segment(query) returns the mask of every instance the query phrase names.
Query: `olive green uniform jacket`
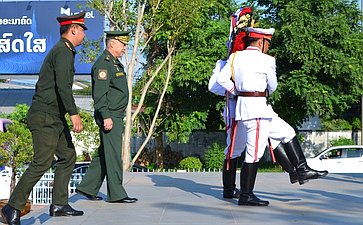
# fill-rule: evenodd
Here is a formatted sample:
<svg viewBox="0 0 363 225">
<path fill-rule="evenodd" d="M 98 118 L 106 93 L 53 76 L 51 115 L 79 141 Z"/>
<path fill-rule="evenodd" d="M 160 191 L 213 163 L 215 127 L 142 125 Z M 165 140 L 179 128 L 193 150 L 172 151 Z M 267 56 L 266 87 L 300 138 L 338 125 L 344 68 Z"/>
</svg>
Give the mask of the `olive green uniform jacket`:
<svg viewBox="0 0 363 225">
<path fill-rule="evenodd" d="M 126 76 L 123 65 L 106 49 L 92 67 L 92 93 L 94 102 L 95 114 L 95 119 L 100 129 L 100 134 L 101 144 L 98 150 L 98 155 L 93 158 L 88 170 L 81 183 L 77 187 L 78 190 L 93 196 L 97 195 L 104 179 L 106 176 L 107 182 L 107 201 L 118 201 L 128 196 L 122 184 L 123 180 L 123 172 L 121 156 L 122 149 L 121 140 L 124 127 L 123 119 L 124 117 L 129 95 Z M 103 130 L 103 119 L 111 118 L 113 122 L 113 128 L 109 131 Z"/>
<path fill-rule="evenodd" d="M 74 115 L 78 113 L 72 93 L 72 89 L 74 74 L 74 60 L 76 52 L 75 48 L 68 39 L 61 38 L 49 52 L 43 62 L 36 87 L 36 92 L 33 98 L 27 117 L 28 126 L 32 134 L 34 153 L 34 157 L 28 168 L 24 173 L 15 188 L 9 200 L 9 205 L 19 210 L 22 210 L 33 187 L 43 175 L 51 166 L 55 154 L 57 158 L 53 188 L 52 204 L 64 205 L 68 204 L 68 185 L 74 166 L 76 158 L 76 154 L 68 126 L 64 117 L 65 114 Z"/>
<path fill-rule="evenodd" d="M 74 62 L 76 51 L 72 43 L 67 40 L 62 38 L 52 49 L 47 55 L 41 68 L 38 81 L 36 85 L 36 92 L 33 98 L 31 109 L 34 110 L 46 112 L 53 115 L 59 116 L 63 116 L 68 112 L 69 115 L 73 115 L 77 114 L 77 110 L 72 92 L 72 88 L 74 77 L 75 68 L 74 67 Z"/>
</svg>

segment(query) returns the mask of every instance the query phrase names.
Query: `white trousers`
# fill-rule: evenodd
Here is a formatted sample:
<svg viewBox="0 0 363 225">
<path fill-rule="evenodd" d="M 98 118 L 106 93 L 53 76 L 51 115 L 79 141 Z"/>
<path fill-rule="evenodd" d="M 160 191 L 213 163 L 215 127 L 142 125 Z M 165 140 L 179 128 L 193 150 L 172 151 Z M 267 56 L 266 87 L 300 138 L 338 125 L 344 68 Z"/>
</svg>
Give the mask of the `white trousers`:
<svg viewBox="0 0 363 225">
<path fill-rule="evenodd" d="M 238 126 L 238 124 L 236 120 L 235 122 L 233 117 L 233 121 L 230 127 L 227 128 L 226 148 L 225 148 L 224 152 L 226 156 L 226 160 L 228 158 L 233 159 L 239 157 L 245 149 L 246 143 L 246 134 L 245 127 L 243 126 Z M 234 136 L 234 143 L 232 143 L 232 140 Z"/>
<path fill-rule="evenodd" d="M 268 138 L 270 138 L 272 147 L 274 150 L 280 142 L 285 143 L 289 142 L 296 134 L 293 128 L 287 123 L 279 117 L 275 117 L 273 118 L 260 118 L 248 120 L 238 121 L 238 128 L 241 127 L 245 131 L 246 139 L 246 152 L 245 163 L 253 163 L 257 162 L 261 159 L 268 144 Z"/>
</svg>

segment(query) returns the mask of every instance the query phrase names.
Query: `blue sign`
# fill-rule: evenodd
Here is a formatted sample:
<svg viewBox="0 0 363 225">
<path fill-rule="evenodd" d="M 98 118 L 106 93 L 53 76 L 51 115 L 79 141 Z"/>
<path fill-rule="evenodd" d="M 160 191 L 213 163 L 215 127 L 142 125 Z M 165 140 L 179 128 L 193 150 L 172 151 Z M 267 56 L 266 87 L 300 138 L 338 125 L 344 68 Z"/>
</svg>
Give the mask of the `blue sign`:
<svg viewBox="0 0 363 225">
<path fill-rule="evenodd" d="M 81 11 L 86 11 L 85 24 L 89 30 L 85 31 L 88 40 L 97 40 L 103 35 L 104 21 L 104 17 L 95 10 L 86 8 L 86 1 L 68 1 L 64 2 L 46 1 L 35 1 L 25 2 L 14 1 L 12 2 L 0 2 L 0 75 L 3 74 L 38 74 L 41 66 L 45 57 L 50 50 L 60 39 L 59 24 L 55 18 L 62 15 L 70 15 L 79 13 Z M 92 65 L 89 63 L 80 62 L 80 58 L 77 53 L 75 63 L 76 74 L 90 74 Z M 75 48 L 79 51 L 82 46 Z"/>
</svg>

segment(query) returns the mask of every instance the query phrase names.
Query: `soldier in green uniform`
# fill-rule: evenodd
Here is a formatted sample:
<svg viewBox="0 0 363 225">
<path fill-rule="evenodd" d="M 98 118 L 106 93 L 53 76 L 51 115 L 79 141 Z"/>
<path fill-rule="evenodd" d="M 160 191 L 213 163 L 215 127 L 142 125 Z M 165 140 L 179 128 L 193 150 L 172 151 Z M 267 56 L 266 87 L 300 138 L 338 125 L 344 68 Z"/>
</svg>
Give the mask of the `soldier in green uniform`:
<svg viewBox="0 0 363 225">
<path fill-rule="evenodd" d="M 101 143 L 98 149 L 98 155 L 93 158 L 88 170 L 82 181 L 77 187 L 76 192 L 87 197 L 89 200 L 102 200 L 102 197 L 97 195 L 106 176 L 107 181 L 107 201 L 111 202 L 128 203 L 134 203 L 138 199 L 129 197 L 123 185 L 123 169 L 121 157 L 122 147 L 121 142 L 124 125 L 123 120 L 128 102 L 129 95 L 126 75 L 123 66 L 119 60 L 125 52 L 129 38 L 129 31 L 106 31 L 106 48 L 103 53 L 97 60 L 92 68 L 92 92 L 95 110 L 94 114 L 95 120 L 100 129 L 100 137 Z"/>
<path fill-rule="evenodd" d="M 60 24 L 60 30 L 61 38 L 49 52 L 44 61 L 41 68 L 38 81 L 36 85 L 36 92 L 32 99 L 32 103 L 27 116 L 28 126 L 32 134 L 34 153 L 34 157 L 28 168 L 22 176 L 16 186 L 11 196 L 7 205 L 1 210 L 2 216 L 8 224 L 20 224 L 20 212 L 24 207 L 31 191 L 33 187 L 43 175 L 51 166 L 55 155 L 57 159 L 54 180 L 52 203 L 50 207 L 50 216 L 78 216 L 83 215 L 83 211 L 74 210 L 68 203 L 68 184 L 75 164 L 76 154 L 72 141 L 69 129 L 64 116 L 68 113 L 72 123 L 74 132 L 80 132 L 83 128 L 82 122 L 77 110 L 73 96 L 72 89 L 74 74 L 74 60 L 76 52 L 75 47 L 81 45 L 85 36 L 85 29 L 84 20 L 85 12 L 75 15 L 58 17 L 57 19 Z"/>
</svg>

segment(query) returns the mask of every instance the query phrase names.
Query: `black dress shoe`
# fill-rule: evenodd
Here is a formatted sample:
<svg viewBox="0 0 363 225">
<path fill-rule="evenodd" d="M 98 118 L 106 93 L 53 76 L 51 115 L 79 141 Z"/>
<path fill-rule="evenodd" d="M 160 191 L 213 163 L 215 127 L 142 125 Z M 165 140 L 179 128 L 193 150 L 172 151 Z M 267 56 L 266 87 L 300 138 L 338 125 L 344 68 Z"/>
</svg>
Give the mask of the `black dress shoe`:
<svg viewBox="0 0 363 225">
<path fill-rule="evenodd" d="M 94 201 L 98 201 L 104 199 L 100 196 L 98 196 L 90 195 L 77 189 L 75 191 L 76 193 L 84 196 L 90 200 Z"/>
<path fill-rule="evenodd" d="M 81 216 L 85 213 L 83 211 L 79 211 L 72 208 L 69 204 L 65 205 L 59 205 L 51 204 L 50 207 L 50 216 L 58 217 L 59 216 Z"/>
<path fill-rule="evenodd" d="M 258 198 L 258 197 L 253 194 L 242 194 L 239 199 L 238 204 L 239 205 L 256 206 L 268 206 L 270 202 L 262 200 Z"/>
<path fill-rule="evenodd" d="M 136 198 L 127 197 L 120 200 L 114 201 L 111 202 L 114 203 L 134 203 L 139 200 Z"/>
<path fill-rule="evenodd" d="M 20 211 L 14 208 L 7 204 L 2 208 L 1 212 L 2 218 L 2 222 L 11 225 L 20 225 Z"/>
</svg>

